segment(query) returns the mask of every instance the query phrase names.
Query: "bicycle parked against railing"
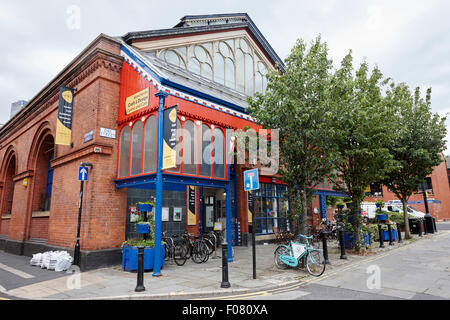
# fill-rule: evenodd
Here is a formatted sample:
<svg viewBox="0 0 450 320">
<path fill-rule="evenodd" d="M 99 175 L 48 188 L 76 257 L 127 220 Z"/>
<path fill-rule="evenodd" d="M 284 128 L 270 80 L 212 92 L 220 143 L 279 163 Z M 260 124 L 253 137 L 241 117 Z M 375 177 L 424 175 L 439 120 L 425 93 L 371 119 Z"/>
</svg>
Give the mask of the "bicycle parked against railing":
<svg viewBox="0 0 450 320">
<path fill-rule="evenodd" d="M 323 251 L 320 249 L 316 249 L 311 246 L 310 241 L 314 238 L 311 236 L 306 236 L 299 234 L 297 240 L 305 239 L 305 244 L 292 241 L 287 245 L 282 245 L 278 246 L 274 253 L 274 257 L 275 265 L 280 269 L 285 269 L 289 267 L 306 267 L 306 268 L 310 274 L 317 277 L 323 274 L 326 266 L 323 257 Z"/>
</svg>

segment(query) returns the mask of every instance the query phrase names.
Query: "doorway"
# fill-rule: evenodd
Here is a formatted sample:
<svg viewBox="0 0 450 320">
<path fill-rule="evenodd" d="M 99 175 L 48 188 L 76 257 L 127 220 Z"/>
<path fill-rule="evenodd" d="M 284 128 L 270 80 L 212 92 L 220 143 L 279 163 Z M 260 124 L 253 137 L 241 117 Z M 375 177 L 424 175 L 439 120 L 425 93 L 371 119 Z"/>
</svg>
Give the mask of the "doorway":
<svg viewBox="0 0 450 320">
<path fill-rule="evenodd" d="M 201 233 L 207 233 L 214 230 L 214 222 L 221 222 L 224 227 L 226 224 L 226 215 L 225 200 L 224 189 L 218 188 L 207 188 L 202 188 L 201 205 L 201 225 L 200 229 Z"/>
</svg>

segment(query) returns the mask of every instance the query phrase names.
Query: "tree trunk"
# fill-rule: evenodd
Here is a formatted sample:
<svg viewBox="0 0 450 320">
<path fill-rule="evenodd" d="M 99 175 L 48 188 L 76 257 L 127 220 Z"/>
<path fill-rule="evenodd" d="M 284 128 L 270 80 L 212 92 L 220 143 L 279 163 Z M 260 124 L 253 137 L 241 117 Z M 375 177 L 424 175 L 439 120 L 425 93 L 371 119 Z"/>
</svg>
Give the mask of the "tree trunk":
<svg viewBox="0 0 450 320">
<path fill-rule="evenodd" d="M 408 213 L 407 208 L 407 203 L 406 199 L 402 198 L 401 201 L 402 201 L 403 209 L 404 218 L 405 228 L 405 239 L 409 239 L 411 238 L 410 234 L 409 225 Z"/>
<path fill-rule="evenodd" d="M 307 227 L 308 223 L 307 210 L 308 210 L 307 205 L 307 191 L 305 187 L 302 189 L 301 202 L 302 207 L 301 228 L 300 233 L 304 235 L 307 235 Z"/>
<path fill-rule="evenodd" d="M 353 200 L 352 205 L 353 226 L 354 228 L 355 249 L 356 252 L 360 252 L 361 245 L 360 240 L 361 242 L 361 235 L 360 233 L 361 229 L 361 225 L 360 204 L 360 200 L 356 199 L 358 200 Z"/>
</svg>

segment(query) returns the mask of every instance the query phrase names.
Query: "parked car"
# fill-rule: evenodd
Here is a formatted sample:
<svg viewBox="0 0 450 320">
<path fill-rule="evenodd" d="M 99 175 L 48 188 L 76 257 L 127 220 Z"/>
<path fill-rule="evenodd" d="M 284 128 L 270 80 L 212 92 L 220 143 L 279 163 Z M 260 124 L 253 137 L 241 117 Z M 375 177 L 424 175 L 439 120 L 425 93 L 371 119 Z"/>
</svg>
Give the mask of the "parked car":
<svg viewBox="0 0 450 320">
<path fill-rule="evenodd" d="M 376 214 L 376 210 L 377 208 L 375 203 L 373 202 L 363 202 L 361 205 L 362 211 L 367 214 L 368 218 L 372 219 L 375 218 Z M 398 203 L 386 202 L 382 208 L 381 209 L 382 211 L 387 212 L 398 212 L 403 213 L 403 207 L 401 203 L 399 205 Z M 423 218 L 425 215 L 425 213 L 419 211 L 409 206 L 407 206 L 408 214 L 415 217 L 419 218 Z"/>
</svg>

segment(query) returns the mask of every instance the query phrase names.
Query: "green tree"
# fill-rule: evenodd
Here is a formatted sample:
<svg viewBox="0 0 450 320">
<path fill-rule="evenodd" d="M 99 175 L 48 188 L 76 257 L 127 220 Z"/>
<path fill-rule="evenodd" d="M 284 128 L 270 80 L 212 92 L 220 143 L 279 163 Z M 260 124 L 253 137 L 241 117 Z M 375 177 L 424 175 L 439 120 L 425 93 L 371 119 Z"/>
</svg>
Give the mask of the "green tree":
<svg viewBox="0 0 450 320">
<path fill-rule="evenodd" d="M 433 172 L 433 167 L 437 166 L 443 161 L 441 154 L 445 148 L 446 138 L 445 118 L 431 112 L 431 89 L 427 90 L 425 99 L 421 98 L 420 87 L 415 88 L 414 95 L 407 85 L 403 83 L 396 85 L 392 82 L 386 96 L 387 103 L 396 110 L 396 116 L 391 127 L 394 137 L 389 146 L 389 152 L 393 155 L 396 167 L 381 182 L 389 188 L 402 202 L 405 227 L 405 237 L 410 239 L 407 205 L 409 197 L 418 190 L 425 177 Z"/>
<path fill-rule="evenodd" d="M 327 151 L 330 146 L 328 138 L 331 133 L 329 123 L 330 110 L 329 99 L 329 87 L 332 62 L 328 57 L 328 51 L 326 43 L 322 43 L 319 35 L 308 48 L 304 41 L 299 38 L 286 61 L 285 74 L 276 71 L 268 74 L 267 78 L 268 82 L 266 92 L 262 94 L 256 94 L 254 98 L 249 98 L 249 111 L 265 129 L 279 129 L 279 153 L 280 157 L 279 172 L 282 176 L 283 181 L 287 183 L 290 197 L 294 206 L 292 221 L 296 224 L 300 213 L 301 226 L 295 230 L 306 233 L 308 206 L 312 197 L 312 190 L 332 169 L 332 163 Z"/>
<path fill-rule="evenodd" d="M 386 171 L 390 170 L 393 164 L 387 146 L 392 139 L 391 123 L 394 113 L 387 107 L 382 94 L 382 87 L 385 83 L 382 79 L 381 71 L 376 67 L 370 72 L 367 62 L 363 62 L 357 70 L 353 72 L 353 61 L 351 52 L 343 59 L 340 67 L 333 75 L 332 84 L 331 103 L 333 111 L 333 133 L 330 138 L 334 148 L 328 152 L 334 153 L 337 168 L 345 185 L 335 189 L 345 192 L 352 200 L 351 214 L 353 218 L 353 227 L 357 252 L 361 245 L 360 240 L 361 224 L 360 205 L 364 198 L 364 191 L 369 184 L 383 178 Z"/>
</svg>

